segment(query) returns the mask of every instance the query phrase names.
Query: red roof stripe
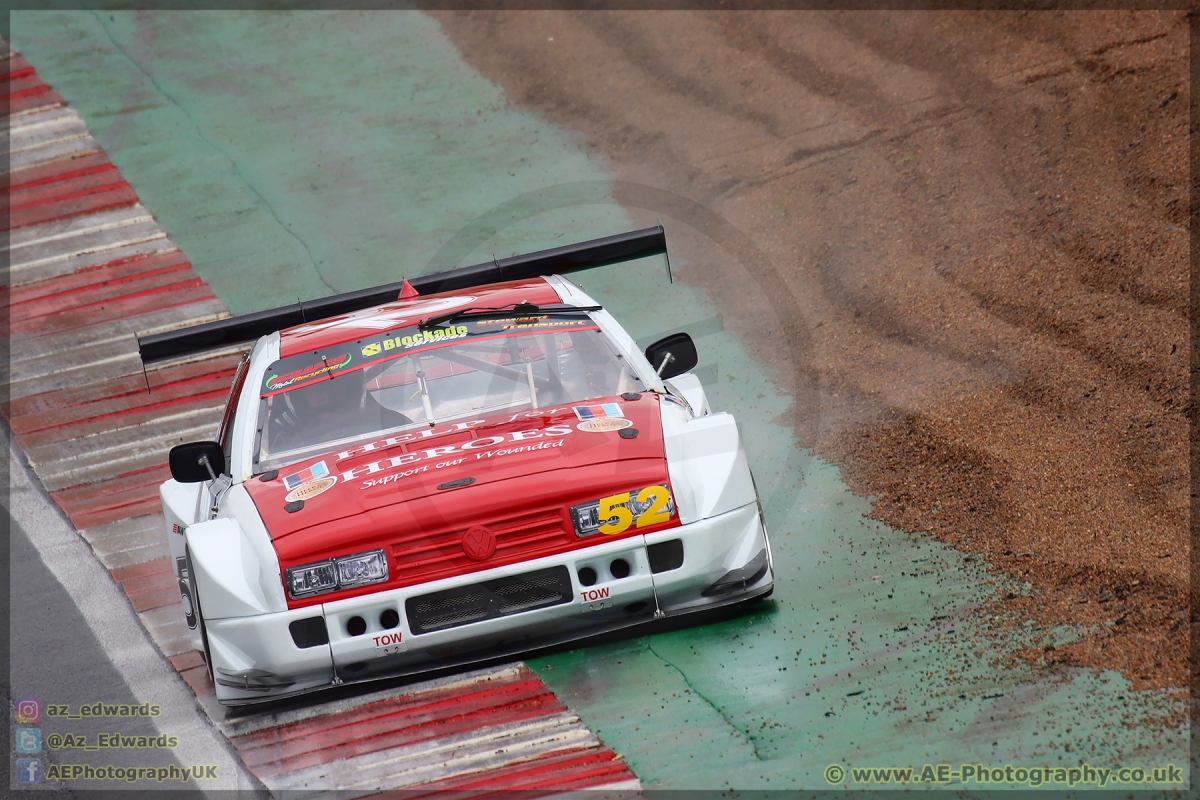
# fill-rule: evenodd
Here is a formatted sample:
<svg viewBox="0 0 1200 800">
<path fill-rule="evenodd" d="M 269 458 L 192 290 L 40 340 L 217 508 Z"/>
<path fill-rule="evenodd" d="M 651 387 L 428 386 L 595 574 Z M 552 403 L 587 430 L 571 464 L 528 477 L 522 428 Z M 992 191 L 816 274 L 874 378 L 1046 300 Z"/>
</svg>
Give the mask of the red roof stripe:
<svg viewBox="0 0 1200 800">
<path fill-rule="evenodd" d="M 473 289 L 426 295 L 412 301 L 401 301 L 382 305 L 372 317 L 386 316 L 405 320 L 389 330 L 416 324 L 418 320 L 446 312 L 460 309 L 505 307 L 526 301 L 539 305 L 558 304 L 561 300 L 554 288 L 541 278 L 527 281 L 512 281 Z M 386 331 L 371 325 L 362 325 L 357 322 L 366 316 L 362 311 L 298 326 L 280 331 L 280 354 L 281 358 L 361 339 L 368 342 L 382 339 Z M 443 305 L 430 305 L 430 301 L 460 297 L 468 290 L 474 298 L 471 302 Z M 435 310 L 422 311 L 423 307 Z"/>
</svg>

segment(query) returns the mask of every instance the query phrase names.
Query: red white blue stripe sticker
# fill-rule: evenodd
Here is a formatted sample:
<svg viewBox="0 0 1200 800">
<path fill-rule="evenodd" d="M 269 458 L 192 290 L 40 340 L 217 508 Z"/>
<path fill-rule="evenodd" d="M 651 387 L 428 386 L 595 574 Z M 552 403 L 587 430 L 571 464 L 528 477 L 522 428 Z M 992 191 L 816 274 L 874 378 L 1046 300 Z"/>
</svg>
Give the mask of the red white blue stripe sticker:
<svg viewBox="0 0 1200 800">
<path fill-rule="evenodd" d="M 574 406 L 573 409 L 579 420 L 588 420 L 606 418 L 624 418 L 620 405 L 616 403 L 605 403 L 603 404 L 581 406 Z"/>
<path fill-rule="evenodd" d="M 322 460 L 301 471 L 284 477 L 283 481 L 286 489 L 293 490 L 305 483 L 322 478 L 326 477 L 330 474 L 326 463 Z"/>
</svg>

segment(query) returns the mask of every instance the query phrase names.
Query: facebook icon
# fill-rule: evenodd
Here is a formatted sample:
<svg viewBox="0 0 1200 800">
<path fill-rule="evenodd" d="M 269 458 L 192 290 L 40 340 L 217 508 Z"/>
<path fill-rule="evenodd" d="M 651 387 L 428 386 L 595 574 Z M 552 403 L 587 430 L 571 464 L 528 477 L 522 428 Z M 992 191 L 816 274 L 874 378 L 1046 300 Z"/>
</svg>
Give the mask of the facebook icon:
<svg viewBox="0 0 1200 800">
<path fill-rule="evenodd" d="M 30 758 L 18 758 L 16 761 L 16 774 L 18 783 L 40 783 L 41 775 L 40 759 Z"/>
</svg>

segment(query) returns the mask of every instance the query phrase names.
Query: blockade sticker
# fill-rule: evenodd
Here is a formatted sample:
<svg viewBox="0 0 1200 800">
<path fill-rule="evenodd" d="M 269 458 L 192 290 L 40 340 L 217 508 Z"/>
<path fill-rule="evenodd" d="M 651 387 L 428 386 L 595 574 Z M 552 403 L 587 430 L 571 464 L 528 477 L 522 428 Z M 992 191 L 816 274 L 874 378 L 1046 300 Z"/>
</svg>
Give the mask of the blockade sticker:
<svg viewBox="0 0 1200 800">
<path fill-rule="evenodd" d="M 326 477 L 304 483 L 286 495 L 285 501 L 289 503 L 301 500 L 306 500 L 321 494 L 337 483 L 337 476 L 328 476 Z"/>
<path fill-rule="evenodd" d="M 379 355 L 384 352 L 398 349 L 407 349 L 426 344 L 434 344 L 464 337 L 470 332 L 466 326 L 459 325 L 445 328 L 423 330 L 411 335 L 387 338 L 366 345 L 361 348 L 361 352 L 364 357 L 370 357 Z"/>
<path fill-rule="evenodd" d="M 303 484 L 322 478 L 328 477 L 330 473 L 324 460 L 322 460 L 298 472 L 284 477 L 283 482 L 286 489 L 290 491 L 298 488 Z"/>
</svg>

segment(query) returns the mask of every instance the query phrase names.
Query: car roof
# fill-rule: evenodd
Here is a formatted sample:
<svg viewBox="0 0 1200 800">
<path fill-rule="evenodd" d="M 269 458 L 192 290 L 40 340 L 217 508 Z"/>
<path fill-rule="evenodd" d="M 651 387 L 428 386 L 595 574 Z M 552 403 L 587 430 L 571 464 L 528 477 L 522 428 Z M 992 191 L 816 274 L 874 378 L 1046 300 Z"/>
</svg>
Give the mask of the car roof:
<svg viewBox="0 0 1200 800">
<path fill-rule="evenodd" d="M 522 302 L 544 305 L 564 302 L 558 292 L 543 278 L 514 281 L 428 295 L 408 300 L 401 300 L 285 329 L 280 331 L 280 358 L 333 346 L 350 341 L 377 337 L 385 332 L 410 325 L 430 316 L 460 309 L 481 308 L 502 308 Z"/>
</svg>

